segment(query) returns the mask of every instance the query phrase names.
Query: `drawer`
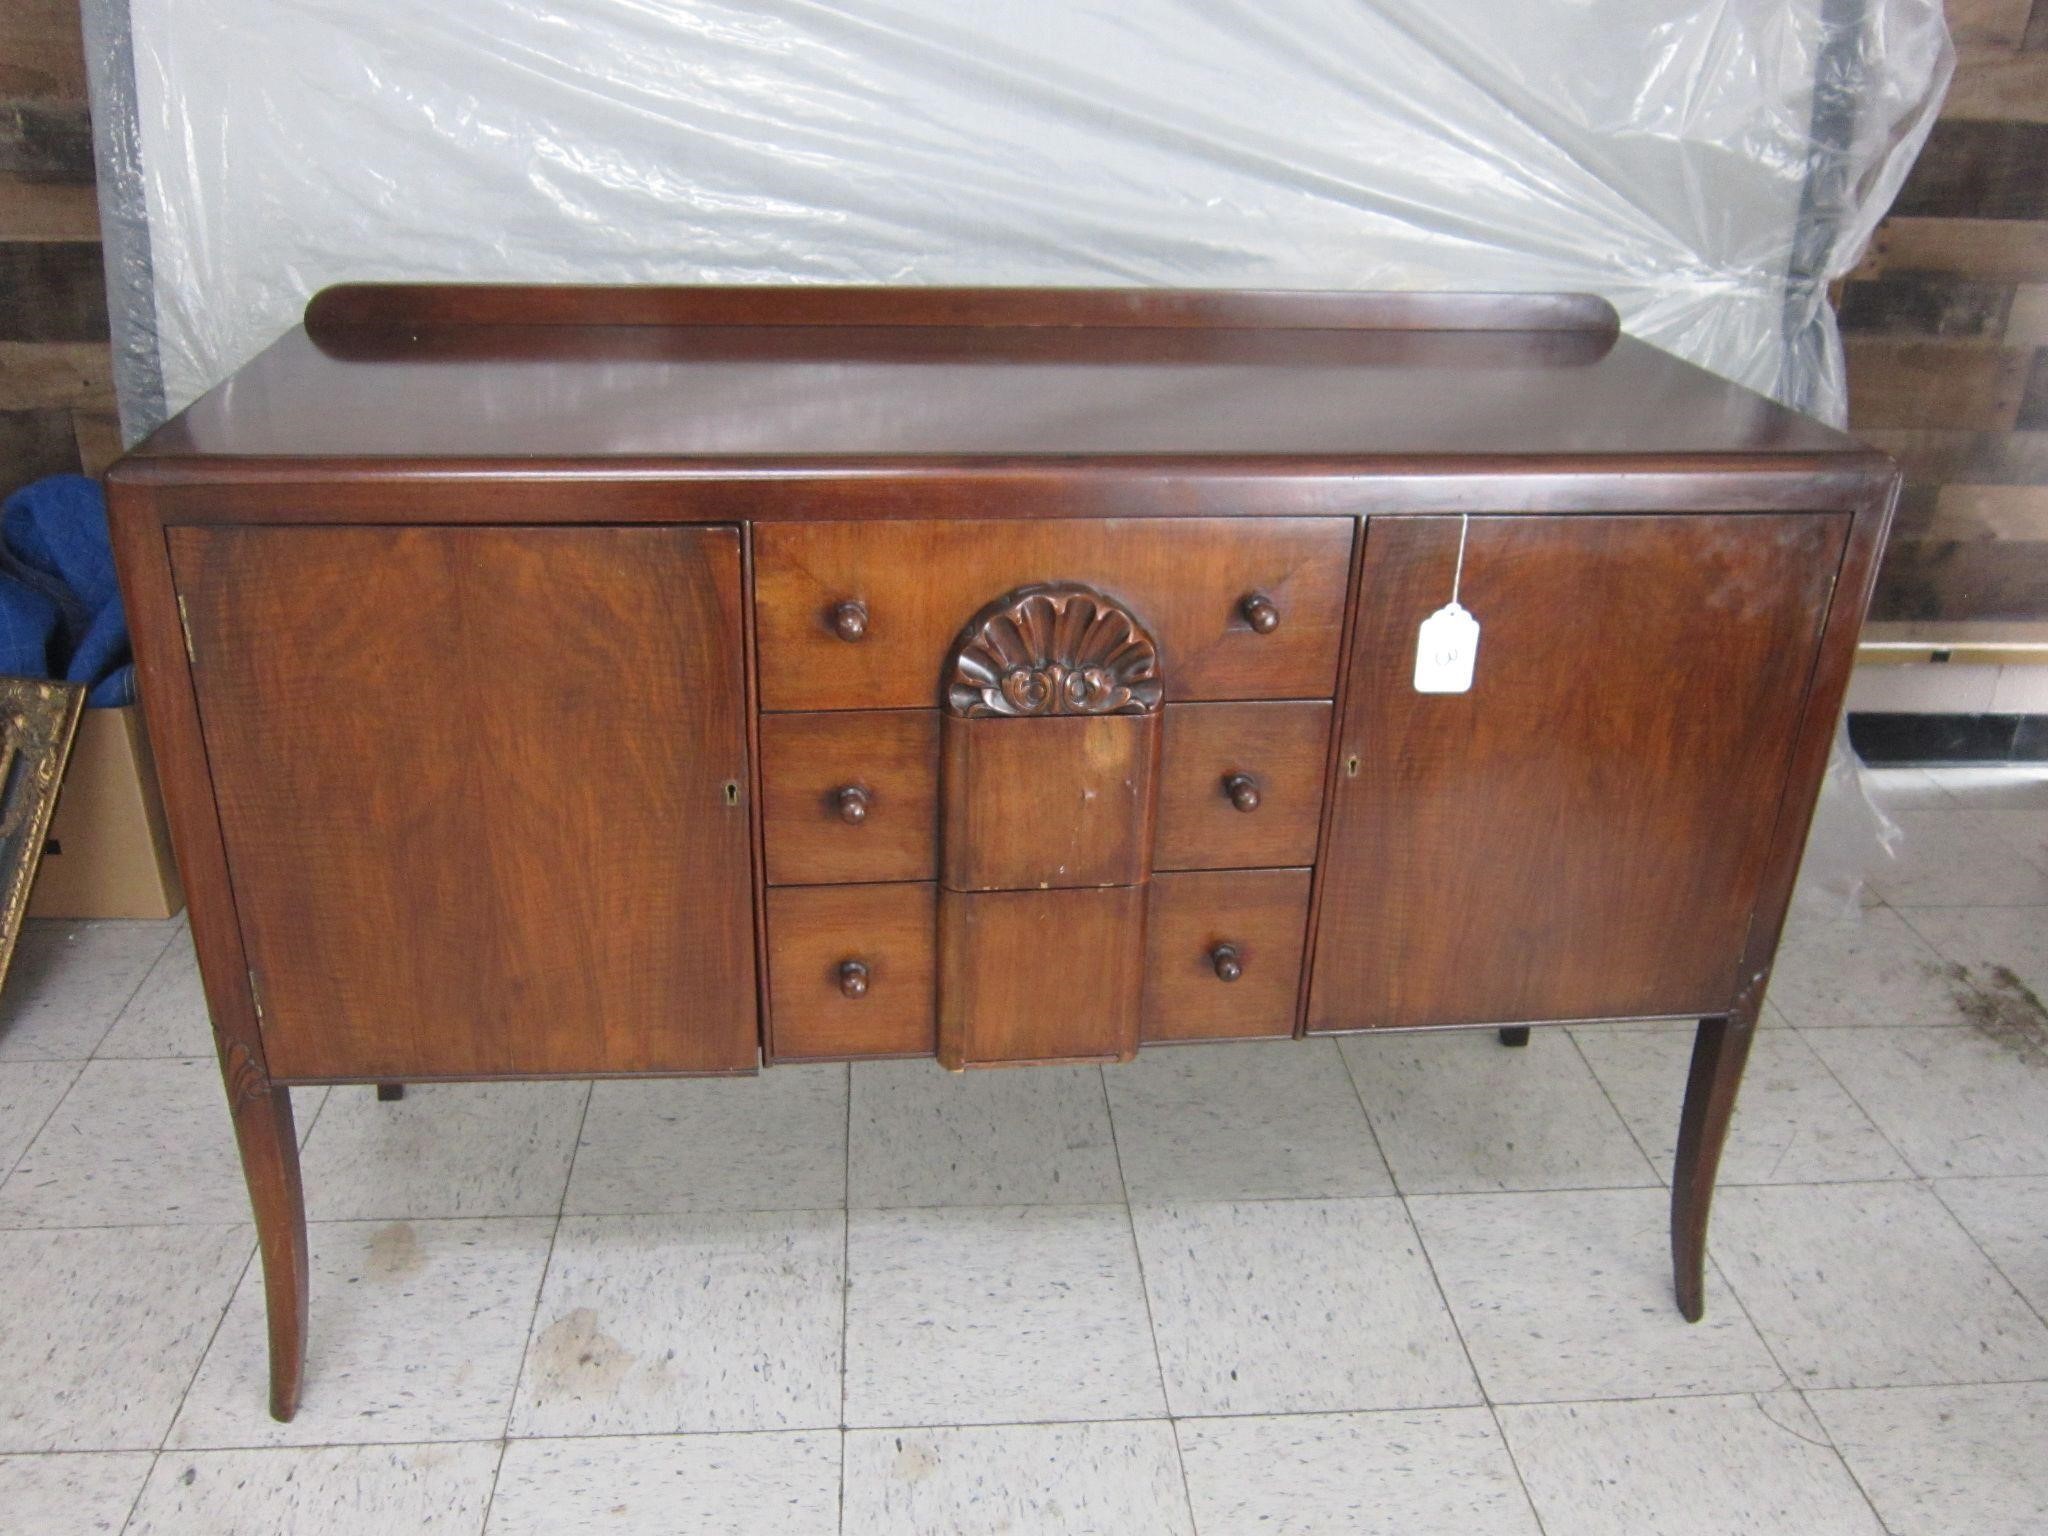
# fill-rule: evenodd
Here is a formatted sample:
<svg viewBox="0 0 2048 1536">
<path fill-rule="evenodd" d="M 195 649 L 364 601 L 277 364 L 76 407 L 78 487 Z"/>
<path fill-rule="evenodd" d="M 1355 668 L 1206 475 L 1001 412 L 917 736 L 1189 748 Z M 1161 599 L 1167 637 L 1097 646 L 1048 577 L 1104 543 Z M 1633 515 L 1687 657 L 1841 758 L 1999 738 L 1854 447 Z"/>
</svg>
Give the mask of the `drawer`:
<svg viewBox="0 0 2048 1536">
<path fill-rule="evenodd" d="M 1286 1036 L 1294 1031 L 1307 925 L 1311 873 L 1305 869 L 1156 874 L 1150 886 L 1146 972 L 1141 1029 L 1146 1042 Z"/>
<path fill-rule="evenodd" d="M 1157 640 L 1168 699 L 1326 698 L 1333 695 L 1355 521 L 1347 518 L 769 523 L 753 531 L 761 705 L 771 711 L 932 707 L 938 702 L 942 665 L 955 639 L 978 610 L 1018 586 L 1072 580 L 1096 587 L 1128 605 Z"/>
<path fill-rule="evenodd" d="M 951 1070 L 1007 1064 L 1129 1060 L 1139 1047 L 1145 948 L 1146 889 L 1138 885 L 1044 890 L 940 891 L 939 1063 Z"/>
<path fill-rule="evenodd" d="M 1203 870 L 1308 865 L 1315 859 L 1332 711 L 1329 702 L 1260 702 L 1252 703 L 1170 705 L 1164 711 L 1157 832 L 1153 863 L 1158 870 Z"/>
<path fill-rule="evenodd" d="M 928 883 L 857 886 L 782 887 L 767 892 L 771 1059 L 778 1061 L 932 1055 L 935 1047 L 934 941 L 936 918 L 935 887 Z"/>
<path fill-rule="evenodd" d="M 927 880 L 934 879 L 937 835 L 937 767 L 939 715 L 929 710 L 767 715 L 761 721 L 762 795 L 767 881 L 772 885 Z"/>
<path fill-rule="evenodd" d="M 1156 809 L 1155 786 L 1161 710 L 1139 715 L 1074 715 L 1020 720 L 947 716 L 941 730 L 945 782 L 940 880 L 948 891 L 1046 890 L 1138 884 L 1150 873 Z"/>
</svg>

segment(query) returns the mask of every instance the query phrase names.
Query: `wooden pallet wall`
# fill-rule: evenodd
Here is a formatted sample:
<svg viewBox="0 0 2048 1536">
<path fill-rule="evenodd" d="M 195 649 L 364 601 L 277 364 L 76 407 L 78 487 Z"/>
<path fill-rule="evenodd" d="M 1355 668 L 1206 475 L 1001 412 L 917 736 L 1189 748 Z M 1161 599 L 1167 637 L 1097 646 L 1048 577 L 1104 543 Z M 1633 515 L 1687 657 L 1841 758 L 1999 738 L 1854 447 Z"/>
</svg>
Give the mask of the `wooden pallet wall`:
<svg viewBox="0 0 2048 1536">
<path fill-rule="evenodd" d="M 1881 576 L 1873 619 L 1921 624 L 2041 621 L 2048 618 L 2048 0 L 1951 0 L 1947 15 L 1959 49 L 1956 77 L 1934 132 L 1864 262 L 1843 287 L 1840 314 L 1845 337 L 1852 431 L 1899 457 L 1909 482 Z"/>
<path fill-rule="evenodd" d="M 45 473 L 102 467 L 118 449 L 104 281 L 94 183 L 94 160 L 77 0 L 0 0 L 0 496 Z"/>
</svg>

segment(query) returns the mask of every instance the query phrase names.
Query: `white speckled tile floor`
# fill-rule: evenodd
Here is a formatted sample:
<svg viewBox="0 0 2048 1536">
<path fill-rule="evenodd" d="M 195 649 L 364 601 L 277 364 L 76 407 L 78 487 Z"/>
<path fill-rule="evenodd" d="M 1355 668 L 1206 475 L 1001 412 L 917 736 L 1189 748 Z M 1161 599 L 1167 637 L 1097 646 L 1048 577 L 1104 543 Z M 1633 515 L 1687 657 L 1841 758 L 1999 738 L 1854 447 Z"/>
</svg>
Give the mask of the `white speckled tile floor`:
<svg viewBox="0 0 2048 1536">
<path fill-rule="evenodd" d="M 1790 929 L 1724 1166 L 1704 1324 L 1684 1325 L 1670 1301 L 1663 1212 L 1687 1041 L 1666 1027 L 1541 1031 L 1523 1052 L 1476 1033 L 1155 1050 L 1131 1067 L 949 1076 L 923 1065 L 779 1068 L 763 1080 L 417 1088 L 393 1105 L 358 1087 L 296 1094 L 312 1220 L 313 1322 L 304 1408 L 289 1429 L 268 1420 L 255 1251 L 184 923 L 31 924 L 0 1002 L 0 1528 L 9 1536 L 690 1533 L 1200 1536 L 1860 1533 L 2040 1536 L 2048 1508 L 2048 1018 L 2033 999 L 2048 991 L 2048 770 L 1902 771 L 1875 776 L 1909 838 L 1860 913 L 1801 907 Z"/>
</svg>

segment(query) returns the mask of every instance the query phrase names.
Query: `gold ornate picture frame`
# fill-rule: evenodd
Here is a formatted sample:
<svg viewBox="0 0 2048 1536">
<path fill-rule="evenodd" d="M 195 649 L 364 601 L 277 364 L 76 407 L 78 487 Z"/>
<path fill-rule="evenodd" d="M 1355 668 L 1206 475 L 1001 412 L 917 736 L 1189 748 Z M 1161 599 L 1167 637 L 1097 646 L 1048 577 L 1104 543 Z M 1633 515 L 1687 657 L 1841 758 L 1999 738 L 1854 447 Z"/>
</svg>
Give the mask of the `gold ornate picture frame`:
<svg viewBox="0 0 2048 1536">
<path fill-rule="evenodd" d="M 84 704 L 85 690 L 82 685 L 15 677 L 0 677 L 0 985 L 4 985 L 26 910 L 29 894 L 45 845 L 49 824 Z"/>
</svg>

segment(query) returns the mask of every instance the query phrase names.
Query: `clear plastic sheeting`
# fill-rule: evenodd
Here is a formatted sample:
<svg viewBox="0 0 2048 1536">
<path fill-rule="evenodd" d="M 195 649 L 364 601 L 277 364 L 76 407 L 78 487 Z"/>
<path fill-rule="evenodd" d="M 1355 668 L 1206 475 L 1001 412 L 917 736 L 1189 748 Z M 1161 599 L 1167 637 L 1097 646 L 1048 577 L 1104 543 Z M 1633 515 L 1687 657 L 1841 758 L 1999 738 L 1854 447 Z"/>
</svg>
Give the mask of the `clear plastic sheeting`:
<svg viewBox="0 0 2048 1536">
<path fill-rule="evenodd" d="M 1608 296 L 1633 333 L 1779 398 L 1838 410 L 1841 380 L 1821 286 L 1852 263 L 1917 151 L 1950 65 L 1938 0 L 1737 0 L 1676 6 L 1668 0 L 1064 0 L 467 0 L 454 6 L 375 0 L 130 0 L 162 369 L 172 409 L 226 374 L 294 320 L 310 292 L 345 277 L 716 282 L 1043 283 L 1249 287 L 1584 289 Z"/>
<path fill-rule="evenodd" d="M 1613 300 L 1631 332 L 1766 393 L 1839 421 L 1842 362 L 1824 285 L 1851 267 L 1924 140 L 1952 63 L 1938 0 L 1528 0 L 758 0 L 351 0 L 129 0 L 137 129 L 102 148 L 138 159 L 150 239 L 114 273 L 120 334 L 157 336 L 163 400 L 176 410 L 295 321 L 309 294 L 338 279 L 1167 285 L 1201 287 L 1589 290 Z M 123 393 L 140 399 L 149 383 L 124 363 Z"/>
</svg>

